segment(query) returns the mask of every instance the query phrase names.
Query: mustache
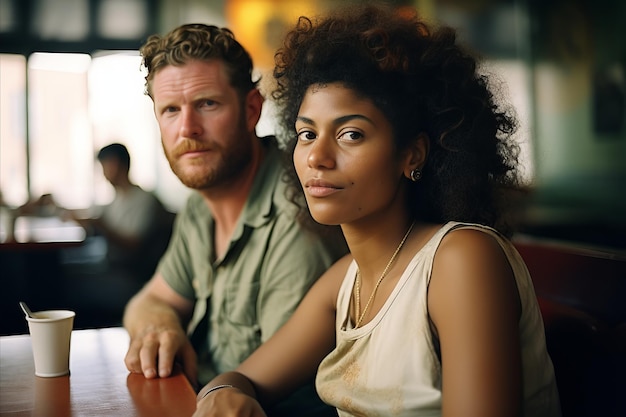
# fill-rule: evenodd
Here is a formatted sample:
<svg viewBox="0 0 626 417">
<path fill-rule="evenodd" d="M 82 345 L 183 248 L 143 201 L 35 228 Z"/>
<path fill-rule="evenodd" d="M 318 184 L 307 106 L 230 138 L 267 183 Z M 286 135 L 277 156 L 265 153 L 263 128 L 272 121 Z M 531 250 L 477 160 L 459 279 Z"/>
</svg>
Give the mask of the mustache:
<svg viewBox="0 0 626 417">
<path fill-rule="evenodd" d="M 206 151 L 210 150 L 210 147 L 205 144 L 204 143 L 192 140 L 184 140 L 175 146 L 171 151 L 171 155 L 174 157 L 179 157 L 189 152 Z"/>
</svg>

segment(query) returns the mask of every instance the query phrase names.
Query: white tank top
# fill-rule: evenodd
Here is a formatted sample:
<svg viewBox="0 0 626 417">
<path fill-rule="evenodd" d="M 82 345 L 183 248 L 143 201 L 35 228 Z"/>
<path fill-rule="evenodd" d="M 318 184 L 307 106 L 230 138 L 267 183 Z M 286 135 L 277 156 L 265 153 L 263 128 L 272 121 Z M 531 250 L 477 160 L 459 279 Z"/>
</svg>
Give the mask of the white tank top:
<svg viewBox="0 0 626 417">
<path fill-rule="evenodd" d="M 339 416 L 441 416 L 441 365 L 434 346 L 428 318 L 427 293 L 435 253 L 443 237 L 451 230 L 462 227 L 481 230 L 495 237 L 505 252 L 514 272 L 522 307 L 519 328 L 522 351 L 523 381 L 523 415 L 537 417 L 560 416 L 560 407 L 552 363 L 546 349 L 543 323 L 531 280 L 527 268 L 511 242 L 503 238 L 493 229 L 483 226 L 450 222 L 442 227 L 412 259 L 392 292 L 376 316 L 364 326 L 354 329 L 349 316 L 349 308 L 357 267 L 354 261 L 349 267 L 338 295 L 336 321 L 336 348 L 320 363 L 315 385 L 322 400 L 337 408 Z"/>
</svg>

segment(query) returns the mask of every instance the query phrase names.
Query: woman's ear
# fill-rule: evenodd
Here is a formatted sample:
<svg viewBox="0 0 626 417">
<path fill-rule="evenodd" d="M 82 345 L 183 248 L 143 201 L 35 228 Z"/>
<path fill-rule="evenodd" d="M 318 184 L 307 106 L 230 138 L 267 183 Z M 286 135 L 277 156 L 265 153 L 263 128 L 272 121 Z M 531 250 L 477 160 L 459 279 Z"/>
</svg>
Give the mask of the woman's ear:
<svg viewBox="0 0 626 417">
<path fill-rule="evenodd" d="M 403 172 L 405 177 L 414 181 L 416 181 L 415 176 L 416 172 L 421 172 L 426 162 L 428 156 L 430 140 L 426 133 L 420 133 L 408 146 L 406 149 L 406 155 L 404 161 L 404 168 Z"/>
</svg>

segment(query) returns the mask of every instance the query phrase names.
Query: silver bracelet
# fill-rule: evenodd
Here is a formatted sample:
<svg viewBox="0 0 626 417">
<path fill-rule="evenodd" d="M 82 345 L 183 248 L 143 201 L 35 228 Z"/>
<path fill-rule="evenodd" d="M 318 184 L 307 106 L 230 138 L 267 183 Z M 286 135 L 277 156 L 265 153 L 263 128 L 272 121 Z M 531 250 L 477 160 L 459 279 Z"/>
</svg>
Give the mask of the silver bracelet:
<svg viewBox="0 0 626 417">
<path fill-rule="evenodd" d="M 220 384 L 222 385 L 217 385 L 207 390 L 197 401 L 198 401 L 204 398 L 209 394 L 217 390 L 225 388 L 236 388 L 235 386 L 228 384 Z"/>
</svg>

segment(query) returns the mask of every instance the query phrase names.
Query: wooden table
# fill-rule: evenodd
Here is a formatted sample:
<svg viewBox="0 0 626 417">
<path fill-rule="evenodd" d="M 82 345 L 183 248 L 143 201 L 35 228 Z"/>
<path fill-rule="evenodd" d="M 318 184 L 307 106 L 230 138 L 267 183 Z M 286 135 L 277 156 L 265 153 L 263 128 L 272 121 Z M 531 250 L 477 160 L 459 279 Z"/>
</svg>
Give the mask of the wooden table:
<svg viewBox="0 0 626 417">
<path fill-rule="evenodd" d="M 191 416 L 195 410 L 195 392 L 184 375 L 178 371 L 170 378 L 146 380 L 142 375 L 128 373 L 123 361 L 128 345 L 128 337 L 126 331 L 120 327 L 92 330 L 75 330 L 72 334 L 70 358 L 70 375 L 56 378 L 41 378 L 35 376 L 30 336 L 26 335 L 0 337 L 0 416 L 61 417 L 133 417 L 137 416 L 156 417 L 182 417 Z"/>
</svg>

